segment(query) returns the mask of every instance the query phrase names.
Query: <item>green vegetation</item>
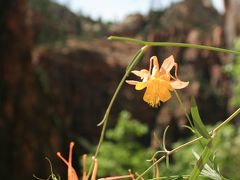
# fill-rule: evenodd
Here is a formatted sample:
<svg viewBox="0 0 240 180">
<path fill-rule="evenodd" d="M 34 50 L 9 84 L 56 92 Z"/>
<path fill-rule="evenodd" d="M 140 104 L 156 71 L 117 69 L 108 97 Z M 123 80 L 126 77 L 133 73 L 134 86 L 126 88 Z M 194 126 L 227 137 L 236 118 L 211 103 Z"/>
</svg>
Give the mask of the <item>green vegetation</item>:
<svg viewBox="0 0 240 180">
<path fill-rule="evenodd" d="M 146 169 L 150 164 L 150 163 L 145 160 L 152 158 L 151 157 L 154 152 L 152 149 L 143 146 L 139 141 L 143 136 L 147 134 L 148 130 L 147 126 L 133 119 L 129 113 L 125 111 L 122 111 L 119 116 L 118 122 L 115 128 L 107 130 L 106 135 L 106 139 L 103 143 L 100 150 L 100 156 L 98 157 L 99 163 L 98 177 L 104 177 L 112 175 L 123 175 L 128 174 L 128 170 L 130 169 L 134 172 L 138 172 L 140 173 Z"/>
<path fill-rule="evenodd" d="M 137 141 L 148 132 L 147 126 L 131 118 L 131 116 L 128 112 L 124 111 L 120 113 L 118 122 L 115 128 L 107 130 L 106 135 L 106 139 L 103 143 L 100 151 L 98 176 L 101 177 L 127 174 L 128 168 L 135 172 L 141 173 L 151 165 L 151 163 L 146 161 L 151 158 L 155 151 L 151 149 L 143 146 Z M 240 165 L 240 156 L 238 155 L 240 147 L 240 130 L 233 125 L 228 125 L 217 134 L 212 145 L 212 148 L 214 153 L 205 165 L 202 172 L 206 174 L 209 173 L 215 174 L 215 179 L 220 178 L 225 179 L 219 175 L 221 171 L 221 175 L 230 179 L 240 179 L 240 175 L 237 172 Z M 179 177 L 191 174 L 197 154 L 201 154 L 204 148 L 200 143 L 196 143 L 186 147 L 181 151 L 172 155 L 170 158 L 170 165 L 168 168 L 164 162 L 160 162 L 160 176 L 169 177 L 168 179 L 174 179 L 169 176 L 173 176 L 177 175 Z M 181 140 L 173 144 L 173 148 L 177 147 L 185 142 L 186 140 Z M 206 144 L 208 140 L 203 139 L 201 144 Z M 189 141 L 195 138 L 197 136 L 191 136 L 187 141 Z M 151 178 L 151 170 L 150 173 L 144 178 Z M 210 179 L 204 177 L 201 173 L 200 179 Z M 213 129 L 213 127 L 209 127 L 206 129 Z"/>
<path fill-rule="evenodd" d="M 233 80 L 233 97 L 231 102 L 233 104 L 231 105 L 238 106 L 240 105 L 240 78 L 239 80 L 240 72 L 240 55 L 236 56 L 233 63 L 230 67 L 229 72 L 231 73 Z M 236 40 L 235 46 L 235 50 L 240 51 L 240 38 Z"/>
<path fill-rule="evenodd" d="M 236 128 L 236 127 L 232 125 L 228 125 L 221 131 L 219 131 L 218 135 L 215 137 L 213 145 L 214 152 L 214 156 L 211 157 L 208 163 L 211 167 L 217 171 L 218 168 L 222 175 L 230 179 L 240 179 L 240 174 L 237 173 L 240 166 L 240 158 L 239 154 L 240 144 L 240 130 Z M 165 175 L 174 174 L 172 175 L 181 174 L 189 174 L 191 171 L 194 164 L 190 162 L 195 162 L 194 152 L 200 153 L 203 149 L 200 143 L 190 146 L 186 147 L 183 151 L 180 151 L 172 156 L 172 162 L 169 169 L 166 168 L 165 164 L 161 164 L 161 176 Z M 179 141 L 172 146 L 177 147 L 187 140 L 181 141 Z M 191 140 L 195 137 L 190 137 Z M 216 167 L 217 163 L 218 167 Z M 211 129 L 213 128 L 208 128 Z"/>
<path fill-rule="evenodd" d="M 148 129 L 147 126 L 131 118 L 131 116 L 128 112 L 124 111 L 120 113 L 118 122 L 115 128 L 107 130 L 106 135 L 106 139 L 103 143 L 100 151 L 99 162 L 99 177 L 103 177 L 111 175 L 120 175 L 127 174 L 128 169 L 139 173 L 145 170 L 151 164 L 145 160 L 152 158 L 150 157 L 154 154 L 154 150 L 143 146 L 138 142 L 138 138 L 140 138 L 147 133 Z M 222 175 L 231 179 L 240 179 L 240 175 L 237 172 L 240 165 L 240 158 L 239 154 L 240 142 L 240 130 L 233 125 L 228 125 L 221 131 L 216 136 L 213 144 L 214 154 L 207 163 L 208 164 L 207 168 L 211 168 L 218 175 L 218 168 Z M 185 175 L 189 175 L 193 168 L 196 158 L 194 154 L 200 154 L 203 149 L 202 145 L 199 143 L 187 147 L 183 150 L 171 156 L 170 166 L 169 169 L 163 161 L 160 165 L 160 175 L 164 176 Z M 177 147 L 185 142 L 186 140 L 181 140 L 174 144 L 173 143 L 173 148 Z M 194 135 L 187 140 L 192 140 L 196 137 Z M 206 171 L 206 164 L 202 173 Z M 210 178 L 200 177 L 200 179 L 208 179 Z M 206 139 L 201 142 L 205 143 Z M 208 129 L 212 129 L 212 127 L 208 127 Z M 149 178 L 151 177 L 149 173 Z"/>
</svg>

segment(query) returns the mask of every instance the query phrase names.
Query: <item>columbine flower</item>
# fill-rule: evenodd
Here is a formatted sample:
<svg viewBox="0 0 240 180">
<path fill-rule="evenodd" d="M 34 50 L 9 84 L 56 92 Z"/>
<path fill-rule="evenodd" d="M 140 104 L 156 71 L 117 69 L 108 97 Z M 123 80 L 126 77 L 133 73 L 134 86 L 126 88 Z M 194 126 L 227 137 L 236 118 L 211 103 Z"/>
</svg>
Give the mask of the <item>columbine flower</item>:
<svg viewBox="0 0 240 180">
<path fill-rule="evenodd" d="M 72 166 L 72 152 L 74 144 L 73 142 L 70 143 L 69 152 L 69 157 L 68 161 L 64 158 L 62 156 L 60 152 L 57 152 L 57 156 L 59 156 L 59 157 L 68 167 L 68 180 L 78 180 L 78 177 L 75 170 Z"/>
<path fill-rule="evenodd" d="M 126 82 L 131 85 L 135 85 L 135 89 L 138 90 L 146 89 L 143 99 L 146 103 L 147 102 L 150 106 L 155 107 L 159 106 L 161 101 L 165 102 L 171 98 L 171 94 L 170 91 L 172 91 L 176 89 L 181 89 L 186 87 L 189 83 L 190 82 L 184 82 L 178 79 L 177 75 L 177 71 L 178 67 L 174 60 L 173 56 L 171 54 L 171 56 L 165 59 L 161 67 L 159 69 L 159 65 L 158 60 L 156 56 L 151 57 L 150 60 L 149 70 L 143 69 L 139 71 L 135 70 L 131 72 L 142 79 L 142 81 L 127 80 Z M 175 76 L 171 76 L 170 72 L 173 67 L 175 67 Z"/>
<path fill-rule="evenodd" d="M 59 156 L 59 157 L 68 167 L 68 180 L 79 180 L 79 179 L 74 168 L 72 166 L 72 152 L 74 144 L 74 142 L 72 142 L 70 143 L 69 152 L 69 157 L 68 161 L 64 158 L 62 156 L 60 152 L 57 152 L 57 156 Z M 96 180 L 97 169 L 98 167 L 98 163 L 97 158 L 96 160 L 93 156 L 94 165 L 93 174 L 92 172 L 91 180 Z M 86 165 L 86 161 L 87 155 L 83 155 L 83 173 L 82 180 L 87 180 Z"/>
<path fill-rule="evenodd" d="M 74 142 L 72 142 L 70 143 L 69 152 L 69 157 L 68 161 L 63 157 L 62 156 L 60 152 L 57 152 L 57 156 L 68 166 L 68 180 L 79 180 L 79 179 L 74 168 L 72 166 L 72 152 L 74 144 Z M 101 180 L 114 180 L 130 178 L 133 180 L 134 180 L 134 175 L 130 172 L 129 171 L 129 175 L 118 176 L 110 177 L 101 178 Z M 92 159 L 94 163 L 94 165 L 92 173 L 91 180 L 96 180 L 97 176 L 98 166 L 98 160 L 94 157 L 92 157 Z M 86 180 L 88 179 L 87 177 L 86 162 L 87 156 L 86 154 L 82 156 L 83 164 L 83 171 L 82 180 Z"/>
</svg>

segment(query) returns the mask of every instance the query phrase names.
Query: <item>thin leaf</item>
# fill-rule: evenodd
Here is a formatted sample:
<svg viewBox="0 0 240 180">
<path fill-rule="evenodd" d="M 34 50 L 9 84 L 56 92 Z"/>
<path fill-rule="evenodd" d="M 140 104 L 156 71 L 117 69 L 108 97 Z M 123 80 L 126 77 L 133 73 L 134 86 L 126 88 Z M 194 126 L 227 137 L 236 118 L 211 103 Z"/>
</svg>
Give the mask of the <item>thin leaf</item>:
<svg viewBox="0 0 240 180">
<path fill-rule="evenodd" d="M 191 127 L 187 125 L 183 125 L 181 126 L 188 129 L 194 134 L 195 134 L 195 130 Z"/>
<path fill-rule="evenodd" d="M 191 101 L 191 114 L 193 119 L 194 125 L 196 129 L 200 134 L 201 135 L 205 138 L 208 139 L 212 138 L 211 137 L 208 132 L 205 126 L 202 121 L 200 116 L 199 113 L 196 102 L 194 98 L 192 98 Z"/>
<path fill-rule="evenodd" d="M 191 174 L 189 178 L 189 180 L 196 180 L 199 176 L 202 170 L 209 159 L 209 158 L 213 152 L 212 151 L 212 140 L 209 140 L 208 144 L 207 144 L 202 153 L 200 157 L 196 163 L 193 170 L 192 170 Z"/>
<path fill-rule="evenodd" d="M 215 170 L 210 167 L 211 166 L 206 163 L 204 166 L 203 171 L 202 169 L 201 175 L 209 178 L 215 180 L 222 180 L 222 178 L 220 174 Z M 199 160 L 200 158 L 200 157 L 194 150 L 193 153 L 196 159 Z"/>
</svg>

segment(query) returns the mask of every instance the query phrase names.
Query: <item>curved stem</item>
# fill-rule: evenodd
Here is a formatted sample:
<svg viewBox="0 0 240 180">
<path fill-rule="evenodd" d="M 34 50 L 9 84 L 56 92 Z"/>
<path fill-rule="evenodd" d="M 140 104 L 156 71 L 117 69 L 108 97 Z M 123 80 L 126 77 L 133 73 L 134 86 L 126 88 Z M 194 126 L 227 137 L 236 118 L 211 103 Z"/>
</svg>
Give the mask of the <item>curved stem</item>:
<svg viewBox="0 0 240 180">
<path fill-rule="evenodd" d="M 170 151 L 168 151 L 168 156 L 180 150 L 189 145 L 193 144 L 203 138 L 202 136 L 200 137 L 199 137 L 193 140 L 181 145 L 174 149 Z M 150 166 L 149 165 L 148 169 L 146 169 L 143 173 L 139 175 L 136 179 L 137 180 L 143 176 L 157 164 L 159 163 L 166 158 L 167 155 L 164 155 L 160 158 Z"/>
<path fill-rule="evenodd" d="M 237 116 L 240 112 L 240 108 L 239 107 L 236 111 L 223 122 L 211 131 L 210 134 L 216 133 L 216 132 L 222 128 Z M 194 139 L 188 142 L 181 145 L 170 151 L 168 151 L 168 156 L 182 149 L 187 146 L 191 145 L 200 140 L 204 137 L 202 136 L 199 137 Z M 162 157 L 155 162 L 147 169 L 141 174 L 136 178 L 136 180 L 140 179 L 142 177 L 153 167 L 167 157 L 165 156 L 167 155 L 163 155 Z M 213 139 L 215 137 L 214 135 Z"/>
<path fill-rule="evenodd" d="M 141 59 L 143 55 L 146 50 L 147 46 L 145 46 L 141 48 L 141 49 L 136 55 L 133 59 L 126 71 L 119 84 L 110 102 L 106 111 L 103 119 L 98 125 L 98 126 L 102 125 L 102 128 L 100 137 L 95 153 L 94 157 L 97 158 L 98 154 L 99 154 L 100 148 L 104 139 L 106 129 L 108 121 L 109 114 L 111 110 L 113 103 L 114 103 L 117 96 L 126 79 L 134 67 L 138 64 Z M 89 171 L 87 176 L 87 180 L 89 178 L 91 173 L 93 169 L 93 163 L 91 163 Z"/>
<path fill-rule="evenodd" d="M 194 48 L 199 49 L 214 51 L 226 53 L 231 53 L 240 55 L 240 52 L 238 51 L 230 50 L 222 48 L 220 48 L 209 46 L 196 44 L 186 43 L 167 42 L 151 42 L 140 40 L 138 40 L 133 38 L 123 37 L 115 36 L 111 36 L 107 39 L 112 40 L 125 41 L 136 44 L 144 46 L 157 46 L 180 47 Z"/>
<path fill-rule="evenodd" d="M 223 122 L 213 130 L 213 133 L 215 133 L 227 124 L 240 113 L 240 108 L 239 108 L 231 115 Z"/>
<path fill-rule="evenodd" d="M 177 91 L 175 89 L 174 92 L 181 107 L 184 112 L 185 115 L 188 121 L 192 128 L 194 128 L 194 127 L 188 114 L 185 107 L 184 106 L 182 101 Z"/>
<path fill-rule="evenodd" d="M 125 74 L 121 80 L 112 98 L 108 107 L 104 116 L 103 121 L 98 124 L 99 125 L 103 124 L 99 141 L 94 157 L 96 158 L 99 152 L 100 148 L 101 145 L 104 138 L 105 133 L 107 124 L 108 122 L 109 117 L 108 119 L 108 117 L 113 104 L 123 84 L 128 75 L 126 72 Z"/>
<path fill-rule="evenodd" d="M 181 99 L 177 91 L 175 89 L 174 92 L 176 96 L 183 111 L 192 129 L 195 131 L 194 129 L 195 129 L 193 124 L 190 118 L 190 117 L 187 112 L 186 108 L 185 108 Z M 199 136 L 194 132 L 194 134 L 197 138 Z M 200 143 L 203 148 L 203 145 L 201 141 L 200 142 Z"/>
</svg>

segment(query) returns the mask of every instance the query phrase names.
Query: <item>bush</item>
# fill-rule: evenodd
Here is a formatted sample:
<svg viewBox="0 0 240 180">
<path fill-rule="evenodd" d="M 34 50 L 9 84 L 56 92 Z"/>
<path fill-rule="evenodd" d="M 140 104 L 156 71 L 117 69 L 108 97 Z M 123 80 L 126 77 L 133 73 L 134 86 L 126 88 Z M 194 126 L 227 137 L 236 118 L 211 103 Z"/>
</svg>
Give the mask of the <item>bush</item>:
<svg viewBox="0 0 240 180">
<path fill-rule="evenodd" d="M 240 55 L 236 56 L 232 64 L 226 66 L 226 70 L 229 72 L 232 77 L 233 81 L 233 96 L 231 100 L 231 104 L 236 107 L 240 105 L 240 78 L 239 80 L 240 72 Z M 236 39 L 235 48 L 236 51 L 240 51 L 240 38 L 238 39 Z"/>
<path fill-rule="evenodd" d="M 240 158 L 239 154 L 240 144 L 240 130 L 236 128 L 236 127 L 232 125 L 225 126 L 225 128 L 218 132 L 217 136 L 215 137 L 213 150 L 215 150 L 215 154 L 217 158 L 213 162 L 213 158 L 208 164 L 214 168 L 214 164 L 217 164 L 219 166 L 219 170 L 223 176 L 232 179 L 240 179 L 240 174 L 236 173 L 239 169 L 240 165 Z M 180 174 L 185 175 L 190 173 L 194 164 L 188 162 L 195 162 L 196 158 L 194 157 L 193 152 L 196 152 L 200 154 L 203 148 L 200 143 L 187 147 L 181 151 L 178 152 L 172 156 L 172 161 L 168 170 L 163 162 L 161 165 L 161 176 L 167 175 L 172 174 L 170 175 L 175 175 Z M 180 140 L 172 146 L 177 147 L 185 142 L 187 140 Z M 194 136 L 189 139 L 196 138 Z M 208 129 L 213 129 L 212 127 Z"/>
<path fill-rule="evenodd" d="M 103 143 L 100 151 L 98 176 L 101 177 L 111 176 L 127 174 L 127 170 L 130 169 L 134 172 L 141 173 L 148 168 L 151 164 L 145 160 L 151 159 L 155 151 L 153 149 L 145 147 L 138 140 L 148 132 L 147 126 L 137 121 L 132 119 L 131 115 L 128 112 L 124 111 L 120 113 L 118 123 L 114 129 L 107 130 L 106 135 L 106 139 Z M 213 163 L 213 159 L 207 163 L 215 170 L 214 164 L 217 164 L 222 175 L 231 179 L 240 179 L 240 174 L 237 173 L 240 166 L 240 158 L 239 154 L 240 144 L 240 130 L 232 125 L 228 125 L 217 134 L 214 141 L 214 147 L 216 158 Z M 170 166 L 168 169 L 163 161 L 160 165 L 160 176 L 175 175 L 186 175 L 190 174 L 196 159 L 193 154 L 194 151 L 199 154 L 202 152 L 203 148 L 200 143 L 198 143 L 187 147 L 171 156 Z M 173 144 L 173 148 L 177 147 L 187 141 L 181 140 Z M 193 136 L 186 140 L 188 141 L 197 137 Z M 152 178 L 152 175 L 150 174 L 144 178 Z M 209 130 L 214 128 L 209 126 Z M 202 176 L 198 179 L 204 179 Z"/>
<path fill-rule="evenodd" d="M 100 155 L 98 159 L 99 163 L 99 167 L 98 174 L 99 177 L 103 177 L 115 175 L 121 175 L 128 174 L 128 170 L 130 169 L 134 172 L 142 172 L 149 167 L 150 163 L 145 160 L 150 159 L 154 152 L 152 149 L 144 147 L 139 141 L 143 136 L 147 134 L 148 130 L 147 126 L 137 121 L 132 119 L 131 115 L 128 112 L 124 111 L 120 113 L 117 125 L 114 129 L 107 130 L 106 135 L 106 139 L 103 143 L 100 150 Z"/>
</svg>

